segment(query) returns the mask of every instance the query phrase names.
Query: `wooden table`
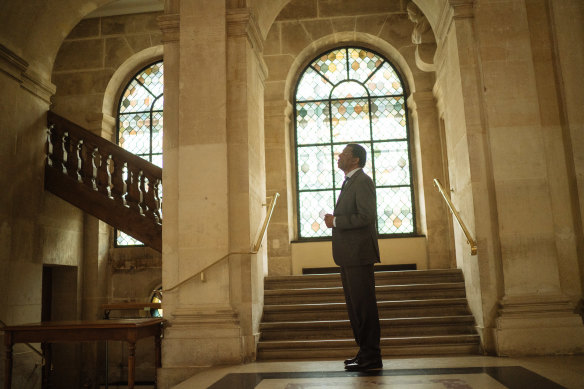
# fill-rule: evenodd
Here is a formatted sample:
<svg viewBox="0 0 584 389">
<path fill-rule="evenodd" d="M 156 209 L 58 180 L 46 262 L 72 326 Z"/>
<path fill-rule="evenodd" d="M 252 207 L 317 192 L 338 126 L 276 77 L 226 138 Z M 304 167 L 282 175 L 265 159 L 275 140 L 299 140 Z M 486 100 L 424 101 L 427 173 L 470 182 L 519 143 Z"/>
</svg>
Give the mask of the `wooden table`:
<svg viewBox="0 0 584 389">
<path fill-rule="evenodd" d="M 104 341 L 111 340 L 126 341 L 129 345 L 128 370 L 128 388 L 134 388 L 135 372 L 135 350 L 137 341 L 146 337 L 154 337 L 155 345 L 155 364 L 157 368 L 161 366 L 161 337 L 163 324 L 165 320 L 161 318 L 147 318 L 143 319 L 120 319 L 89 321 L 63 321 L 45 322 L 3 327 L 5 348 L 5 378 L 4 389 L 10 389 L 12 378 L 12 348 L 15 343 L 41 343 L 43 347 L 43 353 L 46 362 L 45 367 L 51 367 L 51 352 L 49 343 L 63 342 Z M 43 387 L 46 387 L 48 378 L 47 369 L 43 369 Z"/>
</svg>

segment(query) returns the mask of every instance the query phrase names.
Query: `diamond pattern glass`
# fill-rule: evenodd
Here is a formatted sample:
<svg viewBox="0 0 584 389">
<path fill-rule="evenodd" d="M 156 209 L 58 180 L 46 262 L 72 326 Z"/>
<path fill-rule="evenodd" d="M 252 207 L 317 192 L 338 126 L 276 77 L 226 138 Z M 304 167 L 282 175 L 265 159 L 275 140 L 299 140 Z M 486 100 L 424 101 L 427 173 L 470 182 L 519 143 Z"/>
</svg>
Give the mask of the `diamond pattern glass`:
<svg viewBox="0 0 584 389">
<path fill-rule="evenodd" d="M 118 145 L 123 148 L 157 165 L 162 167 L 163 133 L 163 62 L 159 61 L 138 72 L 130 82 L 123 93 L 119 106 L 118 119 Z M 116 246 L 144 245 L 137 240 L 120 231 L 116 231 Z"/>
<path fill-rule="evenodd" d="M 331 213 L 334 207 L 333 198 L 333 190 L 328 191 L 306 192 L 299 192 L 299 214 L 300 236 L 310 238 L 327 236 L 331 236 L 331 230 L 327 228 L 321 215 L 323 213 Z"/>
<path fill-rule="evenodd" d="M 331 230 L 326 228 L 320 214 L 333 211 L 345 175 L 337 166 L 338 156 L 348 143 L 358 143 L 367 150 L 367 161 L 363 171 L 372 177 L 376 186 L 378 209 L 378 233 L 383 234 L 402 234 L 415 232 L 415 213 L 412 202 L 412 186 L 407 119 L 404 90 L 399 77 L 392 65 L 380 55 L 362 48 L 347 47 L 336 49 L 321 55 L 312 62 L 301 76 L 296 90 L 295 105 L 298 206 L 298 231 L 300 240 L 331 236 Z"/>
<path fill-rule="evenodd" d="M 298 148 L 298 184 L 300 190 L 307 189 L 323 189 L 330 188 L 332 184 L 331 179 L 331 174 L 332 164 L 330 146 L 315 146 L 313 147 L 302 147 Z"/>
<path fill-rule="evenodd" d="M 297 143 L 300 145 L 307 144 L 326 143 L 330 143 L 330 127 L 329 104 L 326 100 L 325 102 L 316 102 L 296 103 L 296 129 Z"/>
<path fill-rule="evenodd" d="M 354 79 L 360 82 L 365 82 L 376 69 L 383 64 L 384 59 L 372 52 L 357 48 L 348 48 L 349 66 L 349 78 Z"/>
<path fill-rule="evenodd" d="M 410 185 L 410 168 L 407 141 L 399 142 L 391 142 L 375 143 L 374 146 L 375 172 L 376 186 L 385 186 Z"/>
<path fill-rule="evenodd" d="M 377 188 L 377 202 L 378 230 L 380 234 L 410 233 L 414 232 L 413 212 L 411 193 L 410 187 L 399 187 L 397 188 Z"/>
<path fill-rule="evenodd" d="M 340 99 L 360 97 L 367 97 L 367 90 L 360 84 L 356 82 L 352 81 L 347 81 L 341 83 L 334 88 L 331 94 L 332 99 Z"/>
<path fill-rule="evenodd" d="M 334 50 L 325 54 L 312 63 L 312 67 L 315 69 L 334 85 L 335 85 L 347 78 L 347 67 L 346 49 Z"/>
<path fill-rule="evenodd" d="M 384 97 L 382 98 L 372 98 L 371 101 L 373 140 L 407 139 L 407 134 L 406 119 L 404 97 Z"/>
<path fill-rule="evenodd" d="M 328 99 L 333 86 L 330 82 L 325 79 L 322 75 L 312 68 L 308 67 L 304 73 L 297 87 L 296 100 L 298 101 L 317 100 Z"/>
<path fill-rule="evenodd" d="M 385 62 L 373 75 L 366 83 L 371 95 L 375 96 L 396 95 L 403 95 L 403 89 L 399 77 L 389 62 Z"/>
<path fill-rule="evenodd" d="M 367 99 L 351 99 L 349 100 L 340 100 L 331 102 L 332 108 L 332 119 L 331 121 L 333 133 L 333 142 L 357 142 L 370 140 L 370 135 L 369 106 Z"/>
<path fill-rule="evenodd" d="M 116 230 L 116 245 L 119 246 L 142 246 L 144 245 L 141 241 L 137 240 L 130 236 L 122 232 L 123 231 Z"/>
</svg>

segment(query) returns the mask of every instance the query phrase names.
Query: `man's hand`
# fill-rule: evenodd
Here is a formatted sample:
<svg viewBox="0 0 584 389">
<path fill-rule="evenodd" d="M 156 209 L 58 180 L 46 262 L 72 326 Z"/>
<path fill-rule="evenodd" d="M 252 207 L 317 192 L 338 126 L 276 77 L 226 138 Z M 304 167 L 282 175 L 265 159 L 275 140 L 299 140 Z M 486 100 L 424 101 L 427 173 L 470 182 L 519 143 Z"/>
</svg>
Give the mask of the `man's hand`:
<svg viewBox="0 0 584 389">
<path fill-rule="evenodd" d="M 326 214 L 324 218 L 325 223 L 328 228 L 332 228 L 334 227 L 333 223 L 334 217 L 332 214 Z"/>
</svg>

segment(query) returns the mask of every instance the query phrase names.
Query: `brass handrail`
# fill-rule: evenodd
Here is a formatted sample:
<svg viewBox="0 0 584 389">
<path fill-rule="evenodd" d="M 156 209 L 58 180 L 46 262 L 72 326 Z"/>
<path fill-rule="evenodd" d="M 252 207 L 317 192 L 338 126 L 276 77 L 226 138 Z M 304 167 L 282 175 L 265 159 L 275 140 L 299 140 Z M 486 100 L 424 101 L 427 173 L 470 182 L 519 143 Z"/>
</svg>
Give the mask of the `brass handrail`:
<svg viewBox="0 0 584 389">
<path fill-rule="evenodd" d="M 477 255 L 477 246 L 476 242 L 472 237 L 469 231 L 464 223 L 461 218 L 458 212 L 453 205 L 451 200 L 444 190 L 439 180 L 435 178 L 433 181 L 438 190 L 446 202 L 451 212 L 455 217 L 463 231 L 466 237 L 467 242 L 470 246 L 471 250 L 471 255 Z"/>
<path fill-rule="evenodd" d="M 258 238 L 251 251 L 245 252 L 230 252 L 222 257 L 216 260 L 199 271 L 180 282 L 174 286 L 170 288 L 156 291 L 161 293 L 168 292 L 172 291 L 189 281 L 193 279 L 199 275 L 201 275 L 201 281 L 205 281 L 204 272 L 222 260 L 227 258 L 232 255 L 239 254 L 245 255 L 246 254 L 255 254 L 258 252 L 264 237 L 276 204 L 278 198 L 280 194 L 276 192 L 274 196 L 268 197 L 272 200 L 270 200 L 269 207 L 260 232 Z M 267 203 L 262 205 L 268 205 Z"/>
</svg>

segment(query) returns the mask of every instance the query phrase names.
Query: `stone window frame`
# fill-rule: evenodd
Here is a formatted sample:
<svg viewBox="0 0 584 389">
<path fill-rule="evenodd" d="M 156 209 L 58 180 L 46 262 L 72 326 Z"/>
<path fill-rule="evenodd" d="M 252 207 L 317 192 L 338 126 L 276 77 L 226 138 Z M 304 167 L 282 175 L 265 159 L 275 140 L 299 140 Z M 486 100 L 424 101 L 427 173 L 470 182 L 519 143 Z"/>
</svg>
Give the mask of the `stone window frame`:
<svg viewBox="0 0 584 389">
<path fill-rule="evenodd" d="M 116 122 L 115 135 L 115 143 L 119 146 L 120 132 L 120 116 L 126 114 L 120 112 L 125 92 L 136 79 L 147 69 L 157 64 L 163 64 L 164 60 L 161 58 L 150 60 L 146 65 L 142 65 L 136 72 L 135 70 L 121 89 L 117 100 L 115 118 Z M 114 227 L 113 242 L 114 248 L 141 247 L 145 247 L 145 245 L 139 241 L 122 232 L 115 228 Z M 152 148 L 150 147 L 150 153 L 142 153 L 150 158 L 147 161 L 152 162 L 153 155 L 163 154 L 163 149 L 156 153 L 152 152 Z M 163 92 L 153 100 L 149 108 L 151 118 L 155 101 L 164 96 L 164 88 Z M 125 236 L 124 239 L 135 243 L 124 244 L 118 242 L 119 235 Z M 152 139 L 152 122 L 151 120 L 150 129 L 150 139 Z M 162 83 L 164 86 L 164 79 L 162 79 Z M 138 156 L 142 157 L 144 156 L 140 155 Z"/>
<path fill-rule="evenodd" d="M 299 171 L 300 168 L 298 158 L 297 110 L 297 95 L 298 87 L 305 73 L 317 59 L 332 51 L 343 49 L 362 49 L 371 52 L 380 57 L 389 64 L 399 79 L 402 89 L 404 115 L 406 122 L 405 128 L 408 157 L 409 173 L 409 187 L 411 206 L 411 225 L 412 231 L 400 233 L 378 234 L 382 238 L 394 238 L 414 236 L 418 236 L 418 221 L 415 184 L 416 180 L 414 176 L 415 169 L 413 157 L 413 153 L 411 120 L 407 104 L 407 85 L 404 81 L 404 77 L 397 66 L 385 55 L 380 53 L 374 49 L 358 44 L 346 44 L 338 46 L 334 46 L 320 52 L 311 59 L 298 75 L 294 87 L 294 92 L 292 97 L 293 115 L 293 126 L 295 190 L 296 213 L 295 211 L 297 241 L 322 241 L 330 240 L 332 236 L 310 237 L 301 237 L 301 217 Z M 373 151 L 373 144 L 380 142 L 369 139 L 368 143 Z M 330 145 L 345 144 L 348 142 L 333 142 L 331 139 Z M 335 156 L 333 151 L 333 163 L 335 160 Z M 330 212 L 335 205 L 332 204 Z M 368 155 L 369 160 L 372 155 Z M 379 186 L 380 185 L 376 185 L 376 190 Z M 334 178 L 335 172 L 332 173 Z"/>
</svg>

